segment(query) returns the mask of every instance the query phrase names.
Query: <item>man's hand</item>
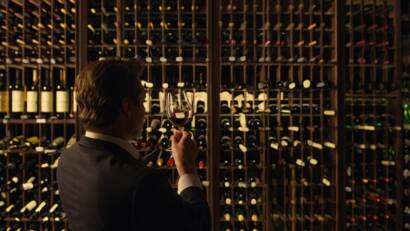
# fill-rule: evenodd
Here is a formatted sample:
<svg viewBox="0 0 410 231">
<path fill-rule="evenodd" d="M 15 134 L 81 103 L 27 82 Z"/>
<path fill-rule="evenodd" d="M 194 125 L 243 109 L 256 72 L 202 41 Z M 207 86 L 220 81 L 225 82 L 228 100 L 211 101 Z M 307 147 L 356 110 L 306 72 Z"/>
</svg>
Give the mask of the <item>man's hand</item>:
<svg viewBox="0 0 410 231">
<path fill-rule="evenodd" d="M 171 138 L 172 146 L 172 153 L 179 176 L 186 174 L 196 174 L 195 166 L 195 162 L 198 150 L 197 146 L 195 141 L 191 139 L 191 133 L 187 131 L 176 130 L 174 134 Z"/>
</svg>

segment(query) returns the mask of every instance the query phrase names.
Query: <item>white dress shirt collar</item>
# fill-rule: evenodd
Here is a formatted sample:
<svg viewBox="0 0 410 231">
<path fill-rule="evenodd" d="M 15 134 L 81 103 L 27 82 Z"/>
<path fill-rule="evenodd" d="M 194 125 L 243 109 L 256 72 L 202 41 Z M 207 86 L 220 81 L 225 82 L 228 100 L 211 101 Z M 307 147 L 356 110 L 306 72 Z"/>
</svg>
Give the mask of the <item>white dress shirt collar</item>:
<svg viewBox="0 0 410 231">
<path fill-rule="evenodd" d="M 128 141 L 118 137 L 107 135 L 95 132 L 90 131 L 86 131 L 85 136 L 89 138 L 101 140 L 115 144 L 125 150 L 136 159 L 138 160 L 140 159 L 140 155 L 137 149 L 131 144 Z"/>
</svg>

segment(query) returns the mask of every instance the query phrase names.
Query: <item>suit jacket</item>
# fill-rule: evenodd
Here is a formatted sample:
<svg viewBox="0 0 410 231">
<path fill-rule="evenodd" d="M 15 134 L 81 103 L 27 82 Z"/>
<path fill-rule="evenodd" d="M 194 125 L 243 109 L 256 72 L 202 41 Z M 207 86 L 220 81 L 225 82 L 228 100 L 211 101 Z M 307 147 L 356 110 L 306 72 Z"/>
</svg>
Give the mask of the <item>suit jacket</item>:
<svg viewBox="0 0 410 231">
<path fill-rule="evenodd" d="M 79 141 L 63 152 L 57 171 L 57 179 L 63 208 L 68 218 L 70 229 L 74 231 L 112 230 L 117 231 L 136 230 L 140 231 L 191 230 L 210 230 L 210 212 L 203 190 L 197 187 L 188 187 L 178 195 L 171 187 L 165 175 L 159 170 L 148 168 L 119 146 L 109 142 L 82 136 Z"/>
</svg>

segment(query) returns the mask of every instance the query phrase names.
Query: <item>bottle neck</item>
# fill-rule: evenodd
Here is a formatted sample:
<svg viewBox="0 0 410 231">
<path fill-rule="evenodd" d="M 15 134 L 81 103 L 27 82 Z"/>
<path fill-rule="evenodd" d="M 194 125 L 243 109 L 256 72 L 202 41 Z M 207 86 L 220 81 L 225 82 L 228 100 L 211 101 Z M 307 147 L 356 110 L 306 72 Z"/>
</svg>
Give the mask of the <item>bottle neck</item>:
<svg viewBox="0 0 410 231">
<path fill-rule="evenodd" d="M 32 73 L 32 86 L 37 86 L 38 84 L 38 77 L 37 70 L 34 69 Z"/>
<path fill-rule="evenodd" d="M 66 72 L 63 70 L 61 70 L 60 73 L 60 81 L 59 83 L 60 87 L 64 88 L 66 85 Z"/>
<path fill-rule="evenodd" d="M 15 85 L 17 86 L 21 86 L 22 84 L 21 74 L 21 70 L 16 70 L 15 81 Z"/>
<path fill-rule="evenodd" d="M 7 82 L 6 75 L 2 72 L 0 72 L 0 91 L 2 91 L 6 90 L 7 87 L 6 86 Z"/>
<path fill-rule="evenodd" d="M 49 70 L 46 70 L 43 80 L 43 86 L 48 87 L 50 87 L 51 83 L 50 78 L 50 74 Z"/>
</svg>

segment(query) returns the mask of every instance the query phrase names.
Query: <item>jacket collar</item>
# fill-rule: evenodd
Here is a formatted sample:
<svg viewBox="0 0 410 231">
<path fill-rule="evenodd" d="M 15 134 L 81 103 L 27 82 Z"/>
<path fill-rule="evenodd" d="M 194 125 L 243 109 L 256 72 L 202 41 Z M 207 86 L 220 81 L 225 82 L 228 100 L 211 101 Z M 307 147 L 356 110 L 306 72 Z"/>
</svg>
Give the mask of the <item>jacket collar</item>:
<svg viewBox="0 0 410 231">
<path fill-rule="evenodd" d="M 87 138 L 103 141 L 113 144 L 119 147 L 124 150 L 134 158 L 134 159 L 139 160 L 140 158 L 140 154 L 137 149 L 136 150 L 132 144 L 131 144 L 126 140 L 116 137 L 99 133 L 88 131 L 86 131 L 85 136 Z"/>
</svg>

